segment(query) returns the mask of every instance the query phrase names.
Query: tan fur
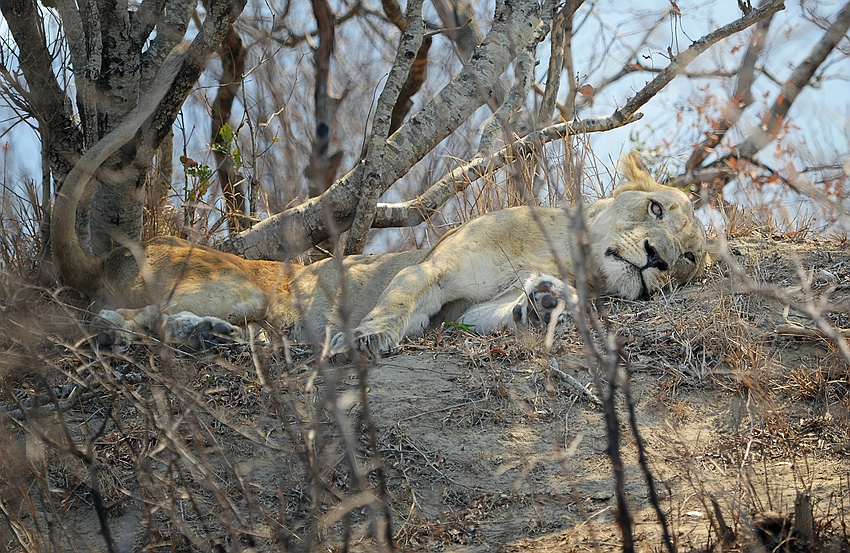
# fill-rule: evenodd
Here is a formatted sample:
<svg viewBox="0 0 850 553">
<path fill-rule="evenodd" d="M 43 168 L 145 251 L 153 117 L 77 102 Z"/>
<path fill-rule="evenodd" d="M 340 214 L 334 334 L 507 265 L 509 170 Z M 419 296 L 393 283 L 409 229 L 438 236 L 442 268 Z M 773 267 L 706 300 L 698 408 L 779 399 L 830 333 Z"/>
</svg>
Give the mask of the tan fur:
<svg viewBox="0 0 850 553">
<path fill-rule="evenodd" d="M 376 305 L 354 329 L 352 347 L 371 356 L 394 348 L 403 336 L 420 332 L 443 317 L 446 306 L 461 304 L 459 320 L 482 332 L 527 321 L 528 309 L 552 311 L 540 299 L 548 295 L 560 301 L 575 294 L 569 284 L 575 278 L 575 261 L 578 257 L 572 209 L 516 207 L 484 215 L 467 223 L 444 237 L 421 262 L 402 269 L 382 293 Z M 706 236 L 687 196 L 679 190 L 656 183 L 634 152 L 621 162 L 626 182 L 616 190 L 613 197 L 595 202 L 585 208 L 589 253 L 584 263 L 591 284 L 597 291 L 632 299 L 658 291 L 669 284 L 685 283 L 701 272 L 706 259 Z M 339 333 L 330 345 L 333 352 L 345 351 L 348 345 L 345 334 Z M 560 276 L 558 260 L 567 273 Z"/>
<path fill-rule="evenodd" d="M 482 332 L 548 318 L 553 302 L 572 301 L 575 260 L 578 256 L 572 209 L 516 207 L 484 215 L 446 234 L 431 250 L 325 260 L 306 267 L 286 263 L 250 260 L 175 238 L 158 238 L 134 247 L 118 247 L 102 262 L 84 253 L 74 232 L 76 208 L 97 166 L 132 137 L 160 101 L 150 95 L 123 123 L 88 152 L 69 175 L 56 206 L 52 247 L 64 277 L 72 285 L 95 298 L 102 310 L 94 322 L 112 341 L 129 339 L 134 333 L 160 331 L 164 338 L 203 344 L 212 336 L 240 340 L 245 323 L 263 321 L 300 339 L 329 344 L 333 353 L 348 349 L 344 321 L 357 325 L 352 334 L 354 348 L 372 356 L 394 348 L 403 336 L 423 332 L 429 325 L 448 320 L 460 321 Z M 636 154 L 628 154 L 621 165 L 626 181 L 611 197 L 585 207 L 590 256 L 583 261 L 592 286 L 599 291 L 633 299 L 657 291 L 668 284 L 686 282 L 699 272 L 705 261 L 705 236 L 685 193 L 654 182 Z M 179 59 L 164 64 L 150 90 L 167 89 L 179 66 Z"/>
</svg>

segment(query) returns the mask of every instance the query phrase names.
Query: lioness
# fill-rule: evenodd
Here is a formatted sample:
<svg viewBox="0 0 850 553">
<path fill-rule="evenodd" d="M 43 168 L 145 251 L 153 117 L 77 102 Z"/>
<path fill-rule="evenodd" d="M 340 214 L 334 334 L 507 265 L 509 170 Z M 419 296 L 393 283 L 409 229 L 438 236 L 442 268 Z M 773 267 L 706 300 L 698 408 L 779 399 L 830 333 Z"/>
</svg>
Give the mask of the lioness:
<svg viewBox="0 0 850 553">
<path fill-rule="evenodd" d="M 477 332 L 547 320 L 557 302 L 575 293 L 572 287 L 557 277 L 559 259 L 569 281 L 573 279 L 578 243 L 572 231 L 572 208 L 516 207 L 483 215 L 446 234 L 423 258 L 401 269 L 381 294 L 375 305 L 353 331 L 353 347 L 370 357 L 395 347 L 403 336 L 420 333 L 436 321 L 453 320 L 472 325 Z M 585 268 L 590 284 L 595 290 L 629 299 L 644 298 L 670 284 L 685 283 L 701 272 L 706 260 L 706 236 L 687 196 L 678 189 L 658 184 L 646 170 L 637 152 L 625 155 L 620 164 L 625 181 L 611 197 L 594 202 L 585 208 L 589 250 Z M 344 351 L 345 336 L 339 332 L 331 343 L 331 351 Z"/>
<path fill-rule="evenodd" d="M 347 349 L 341 318 L 343 312 L 355 326 L 352 344 L 358 351 L 373 356 L 394 348 L 405 335 L 421 333 L 432 324 L 451 320 L 470 325 L 483 334 L 499 327 L 546 321 L 552 309 L 573 290 L 558 277 L 558 259 L 566 271 L 565 280 L 573 280 L 577 241 L 571 232 L 570 209 L 517 207 L 484 215 L 448 233 L 430 250 L 346 258 L 340 263 L 331 258 L 308 266 L 269 261 L 249 260 L 175 238 L 157 238 L 140 245 L 116 248 L 103 261 L 84 252 L 75 230 L 77 208 L 93 174 L 108 156 L 129 141 L 153 111 L 179 68 L 182 52 L 169 57 L 139 104 L 118 127 L 87 152 L 70 173 L 56 200 L 51 236 L 54 258 L 68 284 L 95 299 L 101 311 L 95 319 L 103 344 L 126 339 L 136 332 L 163 332 L 166 339 L 203 345 L 207 341 L 242 339 L 241 325 L 258 320 L 290 332 L 295 339 L 329 343 L 333 353 Z M 700 272 L 705 260 L 705 234 L 685 193 L 654 181 L 636 153 L 626 155 L 621 165 L 625 181 L 611 197 L 586 206 L 589 253 L 586 270 L 594 289 L 631 299 L 647 296 L 669 284 L 686 282 Z"/>
</svg>

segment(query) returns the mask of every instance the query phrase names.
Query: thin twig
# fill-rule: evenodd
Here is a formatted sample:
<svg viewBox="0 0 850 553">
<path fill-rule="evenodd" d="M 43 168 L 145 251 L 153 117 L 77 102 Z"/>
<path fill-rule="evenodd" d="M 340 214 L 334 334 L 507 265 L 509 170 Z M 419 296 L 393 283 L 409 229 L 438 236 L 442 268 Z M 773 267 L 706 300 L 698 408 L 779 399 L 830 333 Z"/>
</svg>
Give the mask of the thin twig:
<svg viewBox="0 0 850 553">
<path fill-rule="evenodd" d="M 558 368 L 556 360 L 554 358 L 550 366 L 553 375 L 580 393 L 579 394 L 595 405 L 599 407 L 603 405 L 602 401 L 586 387 L 580 382 L 570 375 L 564 372 Z"/>
</svg>

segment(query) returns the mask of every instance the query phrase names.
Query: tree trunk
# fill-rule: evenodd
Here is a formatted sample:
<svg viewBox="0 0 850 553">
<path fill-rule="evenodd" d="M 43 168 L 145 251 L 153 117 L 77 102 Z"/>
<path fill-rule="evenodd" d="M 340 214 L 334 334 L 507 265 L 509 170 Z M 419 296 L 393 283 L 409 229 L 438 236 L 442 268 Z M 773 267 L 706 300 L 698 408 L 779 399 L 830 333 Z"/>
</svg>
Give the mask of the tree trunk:
<svg viewBox="0 0 850 553">
<path fill-rule="evenodd" d="M 167 55 L 183 39 L 196 6 L 194 0 L 176 0 L 169 2 L 143 0 L 132 13 L 125 3 L 102 0 L 56 0 L 56 7 L 65 33 L 76 85 L 76 103 L 80 116 L 74 113 L 70 98 L 54 69 L 53 47 L 43 30 L 49 27 L 31 0 L 0 0 L 0 8 L 19 52 L 18 63 L 23 74 L 26 88 L 21 85 L 27 103 L 21 108 L 36 120 L 50 171 L 60 185 L 84 151 L 117 126 L 137 103 L 140 95 Z M 156 113 L 137 133 L 136 138 L 105 162 L 94 183 L 90 201 L 81 206 L 78 219 L 78 233 L 85 248 L 98 257 L 106 255 L 117 242 L 140 239 L 143 219 L 144 191 L 148 169 L 161 141 L 169 132 L 179 110 L 207 63 L 244 7 L 244 0 L 219 0 L 211 2 L 181 70 Z"/>
<path fill-rule="evenodd" d="M 233 103 L 240 87 L 245 65 L 246 50 L 235 28 L 231 27 L 226 36 L 219 51 L 219 55 L 222 65 L 222 72 L 217 95 L 212 107 L 212 123 L 211 142 L 216 163 L 219 181 L 225 201 L 228 232 L 232 234 L 251 226 L 250 220 L 246 215 L 245 180 L 235 163 L 233 151 L 238 147 L 237 138 L 234 131 L 232 141 L 222 135 L 222 129 L 230 122 Z"/>
</svg>

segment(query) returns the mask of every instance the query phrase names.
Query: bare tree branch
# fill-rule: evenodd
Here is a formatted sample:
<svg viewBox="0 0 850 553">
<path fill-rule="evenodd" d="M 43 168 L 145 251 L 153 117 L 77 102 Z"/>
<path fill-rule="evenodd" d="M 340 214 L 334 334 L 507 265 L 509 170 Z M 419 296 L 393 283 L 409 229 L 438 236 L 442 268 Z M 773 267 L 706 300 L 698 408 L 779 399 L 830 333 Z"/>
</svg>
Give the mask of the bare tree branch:
<svg viewBox="0 0 850 553">
<path fill-rule="evenodd" d="M 552 29 L 550 38 L 551 50 L 549 66 L 547 73 L 547 82 L 543 94 L 537 117 L 537 126 L 547 126 L 552 120 L 557 102 L 557 98 L 560 87 L 561 76 L 563 72 L 566 53 L 569 46 L 567 39 L 567 33 L 576 10 L 583 4 L 583 0 L 572 0 L 558 10 L 557 6 L 553 6 Z M 568 71 L 568 80 L 572 82 L 572 76 Z M 571 119 L 573 114 L 569 114 Z"/>
<path fill-rule="evenodd" d="M 708 153 L 696 150 L 686 166 L 686 173 L 680 178 L 675 179 L 677 186 L 702 185 L 710 184 L 710 190 L 720 190 L 738 174 L 728 163 L 731 158 L 746 159 L 773 175 L 772 171 L 758 163 L 754 158 L 760 150 L 775 139 L 790 108 L 802 90 L 809 84 L 815 73 L 850 28 L 850 3 L 843 6 L 830 26 L 803 62 L 796 67 L 787 81 L 783 83 L 776 100 L 766 115 L 762 125 L 752 130 L 749 136 L 738 145 L 731 146 L 732 153 L 701 167 Z M 720 123 L 719 131 L 702 143 L 701 148 L 712 148 L 722 140 L 729 128 L 738 122 L 741 112 L 752 99 L 748 95 L 753 77 L 749 72 L 750 65 L 756 63 L 752 56 L 757 56 L 757 43 L 753 42 L 742 64 L 741 73 L 732 106 L 725 113 L 726 119 Z M 735 98 L 740 98 L 738 107 L 734 105 Z"/>
<path fill-rule="evenodd" d="M 168 3 L 168 0 L 143 0 L 139 5 L 133 16 L 131 16 L 131 38 L 138 43 L 142 43 L 149 38 L 153 30 L 162 18 L 163 11 Z"/>
<path fill-rule="evenodd" d="M 289 48 L 294 47 L 312 38 L 319 34 L 318 28 L 304 33 L 294 33 L 285 26 L 273 29 L 285 35 L 283 38 L 275 33 L 270 36 L 259 30 L 257 25 L 245 25 L 243 31 L 253 37 L 261 40 L 266 39 L 272 40 L 283 47 Z M 357 16 L 367 14 L 371 15 L 377 12 L 363 5 L 362 0 L 358 0 L 350 6 L 346 12 L 335 16 L 336 25 L 339 26 L 348 21 L 354 20 Z M 278 15 L 281 22 L 290 10 L 291 3 L 287 2 L 285 11 Z"/>
<path fill-rule="evenodd" d="M 309 162 L 304 173 L 308 180 L 308 193 L 310 197 L 318 196 L 327 190 L 335 180 L 343 155 L 341 151 L 330 153 L 331 134 L 336 122 L 336 114 L 342 98 L 332 95 L 330 91 L 330 61 L 335 49 L 335 16 L 326 0 L 313 0 L 313 10 L 318 29 L 319 44 L 314 53 L 315 78 L 314 97 L 315 127 L 315 136 L 312 144 Z"/>
<path fill-rule="evenodd" d="M 432 43 L 433 39 L 431 35 L 424 36 L 406 80 L 400 91 L 398 99 L 393 109 L 390 123 L 389 134 L 394 133 L 402 124 L 405 118 L 410 111 L 413 105 L 412 97 L 420 90 L 427 78 L 427 70 L 428 56 Z"/>
<path fill-rule="evenodd" d="M 772 19 L 772 15 L 760 21 L 755 29 L 749 45 L 742 59 L 741 64 L 737 72 L 737 79 L 736 86 L 730 101 L 723 109 L 724 118 L 719 122 L 717 127 L 694 151 L 686 164 L 686 171 L 692 171 L 702 163 L 713 149 L 721 142 L 727 131 L 737 123 L 744 109 L 752 103 L 753 98 L 751 89 L 756 77 L 756 62 L 763 52 L 766 44 L 766 38 Z"/>
<path fill-rule="evenodd" d="M 77 127 L 70 119 L 70 114 L 66 107 L 67 98 L 54 76 L 51 55 L 48 49 L 43 23 L 36 9 L 36 3 L 29 0 L 0 0 L 0 10 L 19 49 L 19 63 L 29 89 L 30 115 L 38 121 L 42 140 L 47 144 L 51 168 L 63 179 L 71 169 L 78 158 L 81 141 L 81 136 Z"/>
<path fill-rule="evenodd" d="M 711 69 L 705 70 L 681 71 L 678 76 L 697 79 L 700 78 L 711 78 L 715 77 L 724 78 L 730 78 L 738 76 L 737 70 Z M 661 72 L 663 68 L 650 67 L 640 61 L 636 61 L 623 68 L 621 72 L 620 77 L 637 72 L 643 72 L 656 74 Z M 766 75 L 764 66 L 756 68 L 761 72 Z"/>
<path fill-rule="evenodd" d="M 76 100 L 86 144 L 94 144 L 97 140 L 97 95 L 92 78 L 96 79 L 99 71 L 99 57 L 95 51 L 93 56 L 88 55 L 89 43 L 80 13 L 72 0 L 57 0 L 56 5 L 64 28 L 70 54 L 76 88 Z"/>
<path fill-rule="evenodd" d="M 406 28 L 406 20 L 397 1 L 395 0 L 382 0 L 381 4 L 387 19 L 403 33 Z"/>
<path fill-rule="evenodd" d="M 620 127 L 640 119 L 643 115 L 638 113 L 625 120 L 619 117 L 609 116 L 558 124 L 533 132 L 489 155 L 477 157 L 468 163 L 453 170 L 415 199 L 395 204 L 379 204 L 373 227 L 378 228 L 415 226 L 426 220 L 431 214 L 456 193 L 464 190 L 483 175 L 506 165 L 518 157 L 523 157 L 540 148 L 543 144 L 572 135 L 605 131 Z"/>
<path fill-rule="evenodd" d="M 521 0 L 499 5 L 494 25 L 467 65 L 430 101 L 389 138 L 382 168 L 383 180 L 388 187 L 473 114 L 489 97 L 493 86 L 522 46 L 528 42 L 539 19 L 539 6 L 535 0 Z M 247 257 L 268 257 L 285 258 L 302 251 L 310 244 L 318 243 L 328 237 L 328 224 L 325 219 L 325 214 L 331 214 L 340 228 L 347 228 L 358 200 L 360 189 L 357 177 L 363 166 L 359 164 L 321 196 L 284 212 L 273 216 L 232 238 L 230 244 L 235 251 Z"/>
<path fill-rule="evenodd" d="M 134 161 L 134 168 L 138 169 L 147 167 L 161 141 L 168 133 L 187 96 L 191 91 L 212 56 L 217 50 L 244 7 L 246 0 L 212 0 L 202 26 L 193 40 L 182 69 L 172 85 L 150 123 L 145 125 L 140 129 L 139 140 L 139 153 Z M 172 39 L 158 35 L 146 53 L 151 55 L 150 62 L 164 56 L 158 49 L 170 43 Z M 166 22 L 172 26 L 171 31 L 162 35 L 174 35 L 188 18 L 180 15 L 170 20 L 166 14 Z M 155 45 L 158 51 L 152 53 Z M 154 66 L 159 67 L 160 62 Z"/>
<path fill-rule="evenodd" d="M 663 23 L 668 21 L 670 11 L 669 9 L 649 27 L 644 32 L 640 41 L 639 40 L 626 57 L 630 61 L 623 65 L 617 73 L 609 77 L 603 79 L 595 85 L 596 90 L 600 91 L 630 74 L 645 69 L 635 62 L 639 51 L 647 46 L 650 37 L 658 28 Z"/>
<path fill-rule="evenodd" d="M 416 59 L 416 53 L 421 49 L 425 28 L 422 13 L 423 0 L 409 0 L 405 17 L 407 23 L 392 67 L 384 88 L 378 100 L 366 157 L 362 164 L 364 177 L 361 186 L 361 195 L 356 208 L 355 215 L 344 251 L 346 255 L 361 253 L 366 242 L 367 234 L 375 215 L 377 198 L 388 186 L 383 180 L 382 168 L 387 142 L 387 135 L 392 122 L 392 116 L 402 88 Z"/>
<path fill-rule="evenodd" d="M 192 18 L 196 13 L 197 1 L 187 0 L 169 0 L 160 20 L 156 24 L 156 34 L 150 41 L 150 46 L 142 55 L 142 72 L 143 80 L 147 81 L 153 77 L 163 60 L 174 47 L 184 39 L 187 28 Z M 220 4 L 221 0 L 215 0 L 215 5 Z"/>
<path fill-rule="evenodd" d="M 483 41 L 484 36 L 476 19 L 471 4 L 466 0 L 433 0 L 433 4 L 438 13 L 443 24 L 446 29 L 444 33 L 455 45 L 457 56 L 463 63 L 467 63 L 476 47 Z M 508 87 L 503 79 L 499 79 L 494 85 L 491 95 L 487 100 L 487 104 L 494 113 L 501 106 L 507 93 Z"/>
<path fill-rule="evenodd" d="M 770 110 L 767 119 L 742 143 L 736 147 L 737 153 L 740 157 L 749 158 L 754 156 L 775 138 L 788 111 L 800 93 L 811 80 L 816 71 L 844 37 L 850 27 L 850 2 L 843 6 L 830 26 L 803 62 L 796 67 L 791 76 L 783 85 L 776 100 Z"/>
<path fill-rule="evenodd" d="M 506 100 L 492 115 L 485 124 L 480 139 L 477 155 L 485 155 L 493 150 L 500 131 L 505 135 L 505 142 L 512 142 L 514 138 L 513 133 L 519 133 L 528 132 L 530 124 L 518 122 L 520 111 L 526 101 L 533 78 L 533 70 L 536 65 L 535 54 L 536 48 L 549 32 L 549 26 L 542 22 L 538 26 L 531 40 L 523 48 L 517 59 L 514 70 L 514 83 L 509 92 Z"/>
<path fill-rule="evenodd" d="M 407 78 L 400 91 L 392 113 L 388 134 L 394 133 L 402 124 L 413 105 L 412 97 L 419 91 L 427 78 L 427 68 L 428 56 L 432 42 L 432 35 L 426 35 L 422 39 L 414 61 L 408 73 Z M 387 18 L 404 34 L 407 24 L 406 20 L 402 15 L 400 8 L 396 0 L 382 0 L 382 5 Z"/>
<path fill-rule="evenodd" d="M 566 301 L 566 307 L 572 315 L 582 342 L 585 355 L 597 368 L 591 371 L 597 395 L 602 396 L 607 438 L 606 453 L 609 457 L 615 481 L 616 510 L 616 521 L 620 530 L 623 553 L 634 552 L 633 521 L 631 517 L 625 492 L 625 472 L 620 447 L 620 431 L 615 399 L 617 384 L 621 377 L 628 378 L 628 367 L 622 367 L 621 348 L 615 333 L 602 325 L 594 313 L 587 269 L 590 254 L 583 202 L 578 201 L 572 219 L 572 233 L 577 239 L 578 246 L 574 253 L 576 304 L 568 297 Z M 581 197 L 581 188 L 577 180 L 571 183 L 574 197 Z M 556 259 L 560 275 L 567 275 L 562 259 Z M 602 376 L 607 379 L 607 393 L 603 395 Z"/>
<path fill-rule="evenodd" d="M 631 98 L 627 100 L 624 106 L 616 111 L 615 114 L 633 114 L 653 97 L 690 63 L 712 45 L 725 38 L 739 32 L 776 12 L 784 9 L 784 0 L 771 0 L 758 8 L 752 10 L 741 18 L 721 27 L 693 42 L 687 49 L 671 60 L 670 64 Z"/>
<path fill-rule="evenodd" d="M 100 41 L 102 47 L 99 72 L 95 81 L 98 90 L 99 118 L 98 139 L 110 131 L 120 123 L 121 118 L 133 108 L 138 99 L 141 70 L 142 45 L 130 41 L 130 15 L 126 5 L 120 2 L 97 2 L 97 14 L 99 18 L 101 36 L 89 37 L 93 41 Z"/>
</svg>

